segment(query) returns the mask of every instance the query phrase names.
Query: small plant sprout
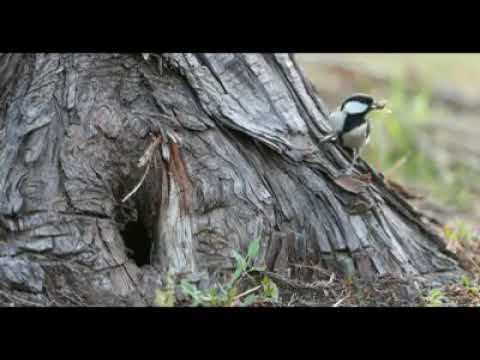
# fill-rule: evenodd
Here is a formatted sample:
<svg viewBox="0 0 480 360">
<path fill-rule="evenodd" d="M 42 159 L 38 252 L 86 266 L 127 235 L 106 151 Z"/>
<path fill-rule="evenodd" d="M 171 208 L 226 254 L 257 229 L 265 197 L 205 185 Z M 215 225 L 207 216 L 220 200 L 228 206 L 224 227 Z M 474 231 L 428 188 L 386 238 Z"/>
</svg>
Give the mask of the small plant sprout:
<svg viewBox="0 0 480 360">
<path fill-rule="evenodd" d="M 231 279 L 227 284 L 223 285 L 219 284 L 207 290 L 199 290 L 196 286 L 185 280 L 181 282 L 181 288 L 184 294 L 188 296 L 192 302 L 192 306 L 250 306 L 259 303 L 277 303 L 279 300 L 279 291 L 277 286 L 271 279 L 266 276 L 263 277 L 260 283 L 239 294 L 239 284 L 241 279 L 248 276 L 250 280 L 255 280 L 249 273 L 262 271 L 263 269 L 253 267 L 255 260 L 258 256 L 260 248 L 260 239 L 258 238 L 250 243 L 246 255 L 244 256 L 233 250 L 232 255 L 237 263 Z"/>
<path fill-rule="evenodd" d="M 443 306 L 446 301 L 446 298 L 444 293 L 441 289 L 435 288 L 431 290 L 429 294 L 426 298 L 426 302 L 427 306 L 432 307 L 436 307 Z"/>
</svg>

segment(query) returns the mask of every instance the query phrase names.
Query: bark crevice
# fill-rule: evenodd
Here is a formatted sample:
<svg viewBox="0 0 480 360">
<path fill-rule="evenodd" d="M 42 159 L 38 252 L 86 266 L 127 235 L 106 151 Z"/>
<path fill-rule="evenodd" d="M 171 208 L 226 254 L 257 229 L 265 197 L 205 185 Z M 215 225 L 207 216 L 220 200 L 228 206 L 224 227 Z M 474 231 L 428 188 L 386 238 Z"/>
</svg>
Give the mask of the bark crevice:
<svg viewBox="0 0 480 360">
<path fill-rule="evenodd" d="M 46 303 L 87 302 L 97 296 L 107 303 L 113 299 L 143 305 L 152 301 L 155 287 L 160 286 L 164 275 L 169 272 L 178 274 L 205 273 L 212 278 L 235 265 L 231 250 L 246 251 L 250 242 L 258 237 L 262 239 L 259 263 L 265 263 L 269 269 L 311 279 L 313 272 L 307 266 L 338 270 L 344 274 L 359 274 L 368 279 L 389 274 L 405 276 L 458 271 L 458 266 L 426 219 L 384 182 L 382 176 L 360 160 L 357 170 L 371 173 L 371 179 L 350 183 L 337 177 L 350 160 L 334 145 L 319 146 L 319 138 L 328 131 L 327 110 L 290 54 L 160 54 L 156 64 L 137 55 L 121 54 L 6 54 L 0 56 L 0 68 L 4 90 L 0 99 L 0 286 L 39 294 Z M 143 185 L 124 204 L 121 200 L 140 180 L 146 168 L 138 168 L 138 162 L 151 142 L 151 135 L 160 136 L 163 143 L 156 149 Z M 150 252 L 149 261 L 136 262 L 127 249 L 133 242 L 138 251 Z M 51 287 L 61 281 L 70 293 L 62 294 Z M 61 280 L 61 268 L 71 274 Z M 10 276 L 11 271 L 23 273 L 23 277 Z"/>
</svg>

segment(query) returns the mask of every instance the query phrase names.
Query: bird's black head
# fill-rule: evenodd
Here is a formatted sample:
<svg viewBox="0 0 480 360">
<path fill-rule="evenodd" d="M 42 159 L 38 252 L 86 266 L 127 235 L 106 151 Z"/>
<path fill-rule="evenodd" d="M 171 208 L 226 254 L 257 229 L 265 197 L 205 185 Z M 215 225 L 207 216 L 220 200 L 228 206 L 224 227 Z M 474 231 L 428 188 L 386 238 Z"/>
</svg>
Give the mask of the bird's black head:
<svg viewBox="0 0 480 360">
<path fill-rule="evenodd" d="M 384 108 L 385 104 L 381 104 L 376 102 L 372 96 L 365 94 L 356 93 L 350 96 L 342 102 L 341 110 L 349 114 L 355 115 L 359 115 L 363 114 L 364 115 L 373 110 L 382 109 Z"/>
</svg>

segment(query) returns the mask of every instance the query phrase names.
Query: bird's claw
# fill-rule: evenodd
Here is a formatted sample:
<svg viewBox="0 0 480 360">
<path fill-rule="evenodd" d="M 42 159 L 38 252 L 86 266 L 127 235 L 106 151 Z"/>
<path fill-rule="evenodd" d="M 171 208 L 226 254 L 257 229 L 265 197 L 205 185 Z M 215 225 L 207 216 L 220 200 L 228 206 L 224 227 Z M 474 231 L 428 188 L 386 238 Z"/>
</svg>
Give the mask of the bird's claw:
<svg viewBox="0 0 480 360">
<path fill-rule="evenodd" d="M 343 175 L 346 176 L 352 176 L 353 174 L 353 168 L 347 168 L 347 169 L 343 171 Z"/>
</svg>

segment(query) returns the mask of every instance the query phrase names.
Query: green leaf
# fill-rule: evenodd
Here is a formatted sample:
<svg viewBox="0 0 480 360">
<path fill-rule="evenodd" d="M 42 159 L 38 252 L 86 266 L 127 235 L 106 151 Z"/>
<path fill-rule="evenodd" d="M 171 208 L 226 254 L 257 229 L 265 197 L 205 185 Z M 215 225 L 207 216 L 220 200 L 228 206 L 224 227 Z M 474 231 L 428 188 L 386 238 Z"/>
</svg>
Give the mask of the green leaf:
<svg viewBox="0 0 480 360">
<path fill-rule="evenodd" d="M 446 299 L 442 290 L 437 288 L 435 288 L 431 290 L 429 295 L 427 299 L 428 303 L 428 306 L 442 306 L 443 302 L 442 300 Z"/>
<path fill-rule="evenodd" d="M 181 288 L 184 294 L 190 296 L 193 300 L 198 301 L 201 295 L 201 292 L 197 289 L 195 285 L 192 284 L 186 280 L 182 280 L 181 284 Z"/>
<path fill-rule="evenodd" d="M 245 269 L 247 264 L 245 258 L 240 254 L 234 250 L 233 250 L 232 254 L 235 259 L 236 259 L 237 263 L 237 268 L 240 268 Z"/>
<path fill-rule="evenodd" d="M 259 252 L 260 246 L 260 238 L 259 238 L 256 240 L 252 241 L 249 245 L 247 254 L 247 258 L 248 258 L 251 260 L 255 259 L 257 256 Z"/>
<path fill-rule="evenodd" d="M 211 288 L 210 290 L 209 288 L 208 294 L 201 297 L 202 299 L 202 303 L 206 303 L 213 306 L 218 306 L 220 302 L 220 297 L 217 289 L 215 288 Z"/>
<path fill-rule="evenodd" d="M 254 294 L 251 294 L 247 296 L 244 301 L 242 301 L 240 306 L 245 306 L 243 307 L 249 306 L 253 304 L 258 300 L 258 296 Z"/>
<path fill-rule="evenodd" d="M 226 297 L 226 303 L 231 304 L 234 300 L 237 294 L 237 288 L 235 287 L 231 287 L 228 291 Z"/>
<path fill-rule="evenodd" d="M 271 279 L 266 276 L 264 276 L 261 282 L 263 287 L 263 293 L 265 297 L 274 302 L 278 302 L 279 296 L 279 291 L 277 286 Z"/>
<path fill-rule="evenodd" d="M 233 286 L 233 285 L 239 278 L 243 273 L 244 271 L 244 269 L 240 267 L 238 267 L 235 271 L 233 275 L 233 277 L 229 284 L 229 287 Z"/>
<path fill-rule="evenodd" d="M 231 287 L 232 286 L 228 283 L 227 282 L 226 287 L 222 286 L 222 284 L 218 284 L 217 287 L 218 291 L 222 296 L 226 296 L 227 294 L 227 293 Z"/>
<path fill-rule="evenodd" d="M 243 257 L 237 252 L 233 250 L 232 254 L 235 259 L 236 259 L 237 263 L 235 271 L 233 275 L 233 277 L 229 285 L 230 287 L 245 271 L 247 267 L 247 263 Z"/>
<path fill-rule="evenodd" d="M 471 286 L 471 282 L 469 278 L 467 277 L 469 276 L 463 275 L 461 279 L 461 283 L 463 287 L 468 288 L 472 287 Z"/>
<path fill-rule="evenodd" d="M 218 296 L 218 290 L 215 288 L 210 288 L 209 293 L 210 297 L 213 298 Z"/>
<path fill-rule="evenodd" d="M 251 272 L 265 272 L 267 270 L 266 266 L 260 266 L 258 267 L 253 267 L 251 268 Z"/>
<path fill-rule="evenodd" d="M 155 298 L 154 303 L 155 306 L 164 307 L 173 307 L 175 304 L 175 296 L 174 291 L 170 289 L 165 289 L 167 290 L 156 290 L 156 294 Z"/>
</svg>

